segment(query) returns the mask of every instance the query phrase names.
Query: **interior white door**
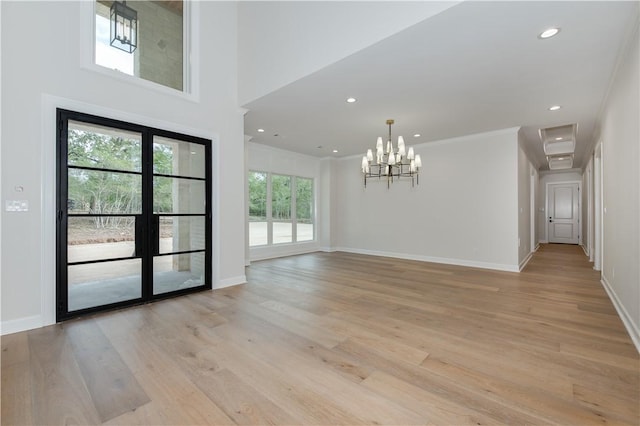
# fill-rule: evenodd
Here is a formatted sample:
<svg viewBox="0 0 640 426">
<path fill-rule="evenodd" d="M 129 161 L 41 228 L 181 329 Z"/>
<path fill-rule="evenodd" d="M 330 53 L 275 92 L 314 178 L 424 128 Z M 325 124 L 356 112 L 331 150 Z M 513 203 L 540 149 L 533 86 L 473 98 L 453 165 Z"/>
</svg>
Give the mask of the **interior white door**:
<svg viewBox="0 0 640 426">
<path fill-rule="evenodd" d="M 558 184 L 549 184 L 547 193 L 548 201 L 548 241 L 551 243 L 579 244 L 579 183 L 560 183 Z"/>
</svg>

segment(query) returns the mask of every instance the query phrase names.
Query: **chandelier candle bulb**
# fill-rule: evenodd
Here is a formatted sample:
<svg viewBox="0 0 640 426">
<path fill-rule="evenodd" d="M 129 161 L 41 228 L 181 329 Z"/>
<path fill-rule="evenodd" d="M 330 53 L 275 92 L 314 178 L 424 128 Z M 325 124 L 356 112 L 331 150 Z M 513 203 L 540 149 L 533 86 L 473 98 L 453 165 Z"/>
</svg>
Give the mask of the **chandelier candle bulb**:
<svg viewBox="0 0 640 426">
<path fill-rule="evenodd" d="M 399 136 L 398 139 L 398 152 L 401 156 L 405 156 L 405 144 L 404 140 L 402 136 Z"/>
<path fill-rule="evenodd" d="M 411 172 L 415 172 L 416 171 L 416 167 L 415 160 L 411 160 L 410 163 L 410 170 Z"/>
<path fill-rule="evenodd" d="M 373 150 L 369 149 L 368 148 L 366 158 L 370 163 L 373 159 L 373 156 L 372 151 Z"/>
<path fill-rule="evenodd" d="M 366 156 L 365 155 L 362 159 L 362 169 L 363 173 L 365 173 L 368 166 L 368 160 Z"/>
<path fill-rule="evenodd" d="M 382 151 L 383 149 L 383 142 L 382 137 L 378 137 L 377 139 L 376 148 L 378 151 Z"/>
<path fill-rule="evenodd" d="M 390 152 L 388 162 L 389 165 L 394 165 L 396 164 L 396 160 L 395 156 L 393 152 Z"/>
<path fill-rule="evenodd" d="M 422 167 L 421 158 L 419 154 L 415 155 L 415 164 L 417 168 L 418 168 Z"/>
<path fill-rule="evenodd" d="M 415 156 L 413 147 L 410 147 L 408 148 L 407 159 L 412 160 L 414 160 Z"/>
</svg>

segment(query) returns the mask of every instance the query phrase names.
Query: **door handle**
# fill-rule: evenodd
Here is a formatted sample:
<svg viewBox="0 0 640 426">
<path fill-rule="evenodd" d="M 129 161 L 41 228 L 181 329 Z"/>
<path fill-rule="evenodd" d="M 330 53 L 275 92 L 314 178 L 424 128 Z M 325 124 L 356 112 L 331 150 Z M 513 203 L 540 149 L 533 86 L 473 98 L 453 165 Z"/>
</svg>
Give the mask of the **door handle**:
<svg viewBox="0 0 640 426">
<path fill-rule="evenodd" d="M 134 250 L 133 257 L 139 258 L 142 257 L 142 250 L 143 228 L 142 215 L 135 215 L 134 218 L 134 227 L 135 231 L 134 242 L 135 246 Z"/>
<path fill-rule="evenodd" d="M 160 235 L 160 219 L 159 215 L 155 214 L 152 217 L 152 231 L 151 229 L 152 237 L 152 251 L 153 255 L 158 255 L 160 251 L 160 241 L 159 243 Z"/>
<path fill-rule="evenodd" d="M 552 217 L 549 217 L 549 223 L 553 223 Z"/>
</svg>

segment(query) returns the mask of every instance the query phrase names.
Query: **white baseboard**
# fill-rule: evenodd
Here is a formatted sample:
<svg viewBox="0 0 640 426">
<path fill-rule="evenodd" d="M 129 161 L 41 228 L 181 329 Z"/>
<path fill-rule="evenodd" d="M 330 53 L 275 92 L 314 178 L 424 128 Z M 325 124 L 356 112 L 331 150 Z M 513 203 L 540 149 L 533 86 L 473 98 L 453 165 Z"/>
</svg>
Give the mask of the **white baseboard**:
<svg viewBox="0 0 640 426">
<path fill-rule="evenodd" d="M 333 250 L 345 252 L 368 255 L 403 259 L 445 264 L 486 269 L 497 270 L 511 272 L 519 272 L 518 265 L 499 264 L 484 262 L 472 261 L 461 259 L 444 258 L 400 253 L 378 251 L 341 247 L 337 247 Z"/>
<path fill-rule="evenodd" d="M 548 244 L 548 240 L 541 240 L 540 239 L 539 244 Z"/>
<path fill-rule="evenodd" d="M 337 251 L 335 248 L 331 247 L 321 247 L 320 246 L 319 251 L 330 253 Z"/>
<path fill-rule="evenodd" d="M 250 249 L 250 261 L 255 261 L 264 260 L 282 257 L 292 256 L 316 252 L 320 249 L 315 245 L 303 246 L 295 244 L 290 245 L 283 245 L 276 247 L 271 246 L 267 247 L 258 247 Z"/>
<path fill-rule="evenodd" d="M 246 275 L 241 275 L 239 276 L 222 279 L 215 285 L 213 286 L 212 290 L 219 289 L 230 287 L 236 285 L 243 284 L 247 283 Z"/>
<path fill-rule="evenodd" d="M 538 242 L 535 247 L 534 250 L 534 252 L 538 251 L 540 247 L 540 242 Z"/>
<path fill-rule="evenodd" d="M 607 293 L 632 340 L 638 352 L 640 353 L 640 328 L 638 324 L 635 324 L 608 281 L 602 274 L 601 283 Z"/>
<path fill-rule="evenodd" d="M 587 247 L 581 244 L 580 247 L 582 247 L 583 250 L 586 256 L 589 257 L 589 253 Z"/>
<path fill-rule="evenodd" d="M 521 272 L 533 256 L 533 252 L 530 252 L 520 264 L 519 267 L 519 271 L 517 272 Z"/>
<path fill-rule="evenodd" d="M 43 327 L 43 319 L 41 315 L 37 315 L 33 316 L 27 317 L 6 321 L 0 322 L 0 335 L 5 335 L 14 333 L 38 328 Z"/>
</svg>

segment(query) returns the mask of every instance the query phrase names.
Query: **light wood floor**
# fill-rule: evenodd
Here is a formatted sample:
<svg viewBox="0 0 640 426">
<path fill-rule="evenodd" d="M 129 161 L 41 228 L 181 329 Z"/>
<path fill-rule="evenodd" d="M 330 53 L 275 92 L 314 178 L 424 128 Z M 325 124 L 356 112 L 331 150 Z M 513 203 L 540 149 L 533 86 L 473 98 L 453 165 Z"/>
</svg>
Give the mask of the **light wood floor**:
<svg viewBox="0 0 640 426">
<path fill-rule="evenodd" d="M 2 337 L 2 424 L 487 424 L 634 424 L 639 424 L 639 356 L 590 264 L 578 246 L 544 245 L 522 273 L 507 273 L 341 253 L 318 253 L 253 263 L 247 271 L 249 284 L 212 292 L 207 292 Z"/>
</svg>

